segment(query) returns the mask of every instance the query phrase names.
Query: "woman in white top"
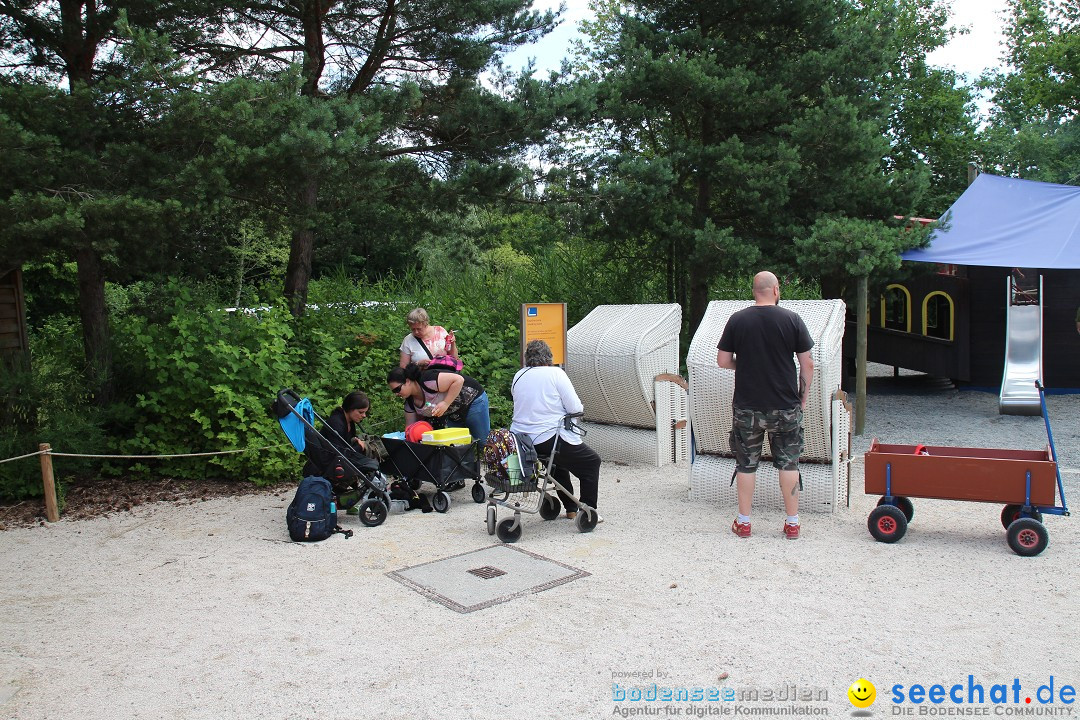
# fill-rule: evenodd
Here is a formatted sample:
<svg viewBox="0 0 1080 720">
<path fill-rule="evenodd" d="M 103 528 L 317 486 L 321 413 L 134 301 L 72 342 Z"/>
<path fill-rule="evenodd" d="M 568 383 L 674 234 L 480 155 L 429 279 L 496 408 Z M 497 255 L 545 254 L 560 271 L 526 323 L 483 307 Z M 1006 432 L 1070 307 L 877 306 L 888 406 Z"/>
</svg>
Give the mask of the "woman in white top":
<svg viewBox="0 0 1080 720">
<path fill-rule="evenodd" d="M 416 308 L 409 313 L 407 320 L 411 333 L 404 338 L 400 347 L 400 367 L 405 368 L 410 362 L 416 364 L 424 370 L 433 357 L 445 355 L 457 358 L 457 348 L 452 331 L 448 331 L 443 327 L 430 325 L 428 312 L 422 308 Z"/>
<path fill-rule="evenodd" d="M 598 480 L 601 460 L 597 453 L 583 443 L 581 436 L 565 428 L 562 421 L 565 415 L 583 411 L 583 406 L 569 378 L 561 368 L 554 366 L 550 347 L 542 339 L 528 342 L 525 352 L 525 366 L 515 376 L 512 382 L 514 409 L 510 430 L 530 436 L 541 459 L 549 457 L 557 432 L 560 436 L 551 477 L 570 492 L 574 492 L 570 472 L 580 480 L 580 501 L 593 508 L 597 507 Z M 572 518 L 576 517 L 578 506 L 574 499 L 560 492 L 560 497 L 567 511 L 565 516 Z M 604 521 L 598 514 L 597 523 Z"/>
</svg>

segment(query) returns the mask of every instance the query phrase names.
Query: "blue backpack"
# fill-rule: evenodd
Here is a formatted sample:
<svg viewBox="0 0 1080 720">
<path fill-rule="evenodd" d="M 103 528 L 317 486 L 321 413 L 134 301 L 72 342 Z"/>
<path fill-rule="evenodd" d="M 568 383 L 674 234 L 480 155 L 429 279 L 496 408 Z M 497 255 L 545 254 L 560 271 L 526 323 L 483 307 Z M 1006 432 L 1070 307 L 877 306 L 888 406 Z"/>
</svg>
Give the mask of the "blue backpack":
<svg viewBox="0 0 1080 720">
<path fill-rule="evenodd" d="M 337 513 L 331 483 L 323 477 L 311 476 L 302 479 L 286 514 L 287 525 L 290 537 L 295 541 L 320 541 L 329 537 L 335 533 L 343 533 L 347 538 L 352 536 L 352 530 L 346 531 L 339 527 L 337 521 Z"/>
</svg>

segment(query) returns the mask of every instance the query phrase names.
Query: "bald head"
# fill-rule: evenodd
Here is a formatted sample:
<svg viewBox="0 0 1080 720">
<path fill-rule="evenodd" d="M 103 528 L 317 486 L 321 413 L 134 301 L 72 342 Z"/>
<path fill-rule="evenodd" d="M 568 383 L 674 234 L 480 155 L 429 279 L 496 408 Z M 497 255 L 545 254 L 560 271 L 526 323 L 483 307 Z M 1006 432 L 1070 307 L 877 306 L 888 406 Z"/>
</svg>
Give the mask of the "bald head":
<svg viewBox="0 0 1080 720">
<path fill-rule="evenodd" d="M 778 280 L 774 274 L 768 271 L 761 271 L 755 275 L 752 286 L 755 302 L 762 304 L 774 304 L 778 299 L 778 292 L 779 284 Z"/>
</svg>

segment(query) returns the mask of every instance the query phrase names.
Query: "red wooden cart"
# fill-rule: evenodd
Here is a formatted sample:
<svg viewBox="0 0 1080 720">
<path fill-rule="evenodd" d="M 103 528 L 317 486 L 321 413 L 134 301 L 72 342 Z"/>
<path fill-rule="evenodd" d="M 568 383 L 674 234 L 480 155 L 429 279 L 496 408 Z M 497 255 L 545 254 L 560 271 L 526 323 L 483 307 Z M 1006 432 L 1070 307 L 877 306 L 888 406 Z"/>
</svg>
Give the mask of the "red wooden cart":
<svg viewBox="0 0 1080 720">
<path fill-rule="evenodd" d="M 914 507 L 910 498 L 928 498 L 971 501 L 1003 504 L 1001 518 L 1009 546 L 1020 556 L 1034 556 L 1042 552 L 1048 544 L 1048 534 L 1042 522 L 1043 514 L 1069 515 L 1066 504 L 1042 386 L 1037 382 L 1049 444 L 1043 451 L 881 444 L 875 439 L 865 457 L 864 474 L 865 492 L 882 496 L 868 518 L 868 530 L 878 541 L 889 543 L 896 542 L 903 537 L 914 514 Z M 1055 502 L 1055 485 L 1062 504 L 1058 507 Z"/>
</svg>

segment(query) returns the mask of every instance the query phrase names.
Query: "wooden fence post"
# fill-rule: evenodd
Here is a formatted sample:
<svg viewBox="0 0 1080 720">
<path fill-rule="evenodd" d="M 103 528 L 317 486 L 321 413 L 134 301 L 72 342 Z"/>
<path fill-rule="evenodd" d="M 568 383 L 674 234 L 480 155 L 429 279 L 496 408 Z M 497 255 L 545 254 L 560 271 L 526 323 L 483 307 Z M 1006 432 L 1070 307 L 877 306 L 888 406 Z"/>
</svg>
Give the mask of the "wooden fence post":
<svg viewBox="0 0 1080 720">
<path fill-rule="evenodd" d="M 38 445 L 41 452 L 40 458 L 46 510 L 46 517 L 49 522 L 57 522 L 59 518 L 58 507 L 51 454 L 51 445 L 47 443 L 42 443 Z"/>
</svg>

